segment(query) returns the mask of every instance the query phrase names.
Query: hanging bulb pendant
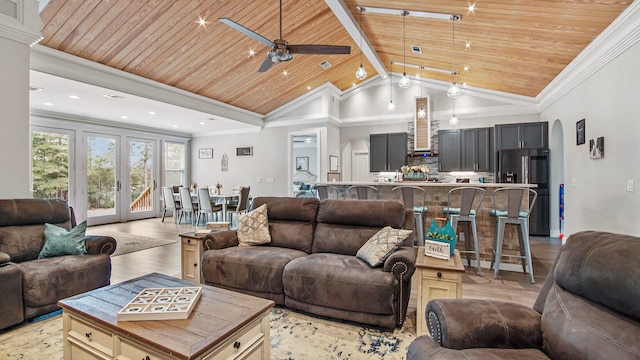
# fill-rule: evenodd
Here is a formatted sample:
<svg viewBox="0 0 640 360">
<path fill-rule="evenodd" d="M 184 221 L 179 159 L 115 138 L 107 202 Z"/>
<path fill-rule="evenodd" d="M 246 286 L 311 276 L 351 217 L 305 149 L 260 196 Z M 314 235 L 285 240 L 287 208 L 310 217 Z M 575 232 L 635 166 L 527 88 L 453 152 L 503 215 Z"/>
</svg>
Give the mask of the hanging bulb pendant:
<svg viewBox="0 0 640 360">
<path fill-rule="evenodd" d="M 456 83 L 457 82 L 452 82 L 451 86 L 450 87 L 447 92 L 447 96 L 450 98 L 456 98 L 461 94 L 460 89 Z"/>
<path fill-rule="evenodd" d="M 426 117 L 426 112 L 424 108 L 420 108 L 418 112 L 417 113 L 417 117 L 422 119 Z"/>
<path fill-rule="evenodd" d="M 410 81 L 405 72 L 403 75 L 398 84 L 400 88 L 406 89 L 407 88 L 410 86 Z"/>
<path fill-rule="evenodd" d="M 453 114 L 453 115 L 449 121 L 449 125 L 454 126 L 458 124 L 458 120 L 455 114 Z"/>
<path fill-rule="evenodd" d="M 356 72 L 355 75 L 358 80 L 363 80 L 367 77 L 367 73 L 362 64 L 360 66 Z"/>
</svg>

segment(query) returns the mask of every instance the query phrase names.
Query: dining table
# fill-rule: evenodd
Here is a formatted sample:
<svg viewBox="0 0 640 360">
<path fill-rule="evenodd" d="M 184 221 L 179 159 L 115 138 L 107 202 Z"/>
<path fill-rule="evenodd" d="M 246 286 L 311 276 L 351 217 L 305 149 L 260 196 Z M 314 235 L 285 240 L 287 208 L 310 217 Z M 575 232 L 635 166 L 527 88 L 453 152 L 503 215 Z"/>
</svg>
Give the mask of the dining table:
<svg viewBox="0 0 640 360">
<path fill-rule="evenodd" d="M 239 201 L 240 193 L 234 193 L 236 192 L 228 193 L 219 193 L 210 190 L 209 195 L 213 206 L 220 204 L 222 207 L 222 221 L 226 223 L 227 213 L 227 206 L 230 201 L 236 199 Z M 193 192 L 190 193 L 192 203 L 197 207 L 198 203 L 198 194 Z M 175 200 L 179 202 L 181 201 L 179 192 L 173 194 Z"/>
</svg>

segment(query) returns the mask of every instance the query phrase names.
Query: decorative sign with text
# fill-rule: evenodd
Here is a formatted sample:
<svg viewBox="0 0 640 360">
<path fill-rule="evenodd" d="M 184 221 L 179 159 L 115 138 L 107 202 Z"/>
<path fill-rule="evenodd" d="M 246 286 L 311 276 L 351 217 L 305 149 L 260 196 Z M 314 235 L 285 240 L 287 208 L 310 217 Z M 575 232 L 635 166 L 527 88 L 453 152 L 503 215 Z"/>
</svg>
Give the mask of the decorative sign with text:
<svg viewBox="0 0 640 360">
<path fill-rule="evenodd" d="M 436 241 L 425 240 L 425 255 L 445 260 L 449 260 L 450 256 L 450 244 L 448 243 Z"/>
</svg>

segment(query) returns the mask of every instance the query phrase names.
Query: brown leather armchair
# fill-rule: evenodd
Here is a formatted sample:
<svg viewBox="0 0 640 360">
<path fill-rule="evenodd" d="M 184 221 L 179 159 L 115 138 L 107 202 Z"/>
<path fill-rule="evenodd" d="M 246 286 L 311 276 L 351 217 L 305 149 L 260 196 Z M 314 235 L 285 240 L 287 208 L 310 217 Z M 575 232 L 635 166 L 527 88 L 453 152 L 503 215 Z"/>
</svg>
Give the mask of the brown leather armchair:
<svg viewBox="0 0 640 360">
<path fill-rule="evenodd" d="M 85 236 L 87 254 L 79 255 L 69 255 L 37 259 L 45 242 L 44 235 L 44 224 L 48 223 L 69 229 L 75 225 L 75 219 L 71 210 L 63 200 L 17 199 L 15 200 L 0 200 L 0 295 L 0 329 L 4 328 L 58 309 L 57 301 L 61 299 L 110 284 L 111 264 L 109 255 L 114 252 L 117 244 L 115 238 L 104 236 Z"/>
<path fill-rule="evenodd" d="M 586 231 L 571 235 L 562 249 L 546 280 L 533 308 L 510 302 L 472 299 L 450 299 L 432 300 L 427 305 L 425 315 L 431 337 L 422 336 L 414 340 L 408 349 L 407 360 L 428 359 L 593 359 L 640 359 L 640 268 L 637 264 L 640 254 L 640 238 L 631 236 L 602 232 Z"/>
</svg>

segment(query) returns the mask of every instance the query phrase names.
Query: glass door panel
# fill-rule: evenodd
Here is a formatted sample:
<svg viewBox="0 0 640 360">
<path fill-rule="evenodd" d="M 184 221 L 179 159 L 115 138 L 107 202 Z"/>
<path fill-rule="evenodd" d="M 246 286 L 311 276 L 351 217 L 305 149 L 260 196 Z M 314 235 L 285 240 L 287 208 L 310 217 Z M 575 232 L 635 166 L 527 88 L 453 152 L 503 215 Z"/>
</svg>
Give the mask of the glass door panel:
<svg viewBox="0 0 640 360">
<path fill-rule="evenodd" d="M 129 204 L 128 208 L 129 210 L 128 219 L 137 219 L 156 216 L 154 211 L 156 199 L 155 195 L 157 184 L 154 178 L 154 157 L 155 141 L 149 140 L 131 139 L 128 141 L 129 157 L 129 164 L 128 168 L 129 174 L 129 195 L 127 199 Z"/>
<path fill-rule="evenodd" d="M 70 203 L 70 192 L 71 184 L 69 170 L 71 168 L 70 164 L 71 144 L 71 135 L 67 133 L 58 132 L 43 130 L 34 130 L 32 133 L 32 184 L 33 198 L 38 199 L 60 199 Z"/>
<path fill-rule="evenodd" d="M 109 135 L 98 135 L 92 134 L 86 136 L 87 160 L 87 216 L 88 224 L 92 225 L 108 223 L 120 221 L 119 200 L 119 192 L 121 185 L 118 174 L 118 137 Z"/>
</svg>

